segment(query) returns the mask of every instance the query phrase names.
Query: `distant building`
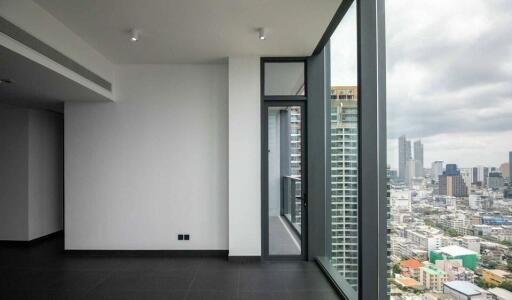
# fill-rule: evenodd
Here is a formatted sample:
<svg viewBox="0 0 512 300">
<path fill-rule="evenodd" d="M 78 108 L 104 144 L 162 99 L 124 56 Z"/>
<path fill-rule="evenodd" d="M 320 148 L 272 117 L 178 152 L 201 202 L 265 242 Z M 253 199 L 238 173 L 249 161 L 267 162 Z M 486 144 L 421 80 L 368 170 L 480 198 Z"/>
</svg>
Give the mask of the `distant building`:
<svg viewBox="0 0 512 300">
<path fill-rule="evenodd" d="M 422 266 L 420 261 L 415 259 L 406 259 L 408 260 L 403 260 L 399 263 L 401 270 L 402 275 L 410 277 L 417 279 L 419 278 L 420 269 Z"/>
<path fill-rule="evenodd" d="M 444 195 L 458 197 L 465 197 L 468 193 L 468 189 L 458 169 L 456 164 L 447 164 L 446 169 L 443 174 L 439 176 L 439 184 L 438 182 L 439 190 L 439 194 Z"/>
<path fill-rule="evenodd" d="M 489 171 L 489 168 L 487 167 L 482 166 L 478 166 L 473 168 L 473 184 L 483 186 L 487 183 L 487 179 Z"/>
<path fill-rule="evenodd" d="M 482 277 L 483 281 L 489 284 L 491 284 L 495 286 L 498 286 L 505 281 L 508 280 L 512 279 L 511 275 L 512 274 L 506 271 L 494 269 L 484 269 L 482 272 Z"/>
<path fill-rule="evenodd" d="M 408 159 L 406 163 L 405 176 L 404 180 L 406 184 L 411 185 L 414 178 L 422 177 L 423 175 L 423 168 L 420 161 L 419 161 L 415 159 Z"/>
<path fill-rule="evenodd" d="M 405 180 L 406 175 L 406 165 L 408 160 L 412 159 L 411 152 L 411 145 L 410 141 L 407 140 L 405 135 L 401 135 L 403 136 L 400 136 L 398 141 L 399 157 L 399 162 L 398 175 L 401 180 Z"/>
<path fill-rule="evenodd" d="M 433 250 L 429 252 L 429 261 L 434 264 L 435 264 L 437 260 L 457 259 L 461 259 L 463 263 L 463 267 L 470 269 L 474 271 L 477 266 L 477 262 L 479 254 L 477 252 L 470 250 L 466 248 L 455 245 L 450 246 L 442 247 L 437 250 Z"/>
<path fill-rule="evenodd" d="M 477 300 L 485 300 L 489 298 L 487 298 L 488 292 L 472 283 L 465 281 L 452 281 L 448 282 L 444 282 L 443 291 L 445 294 L 449 294 L 454 296 L 458 299 Z"/>
<path fill-rule="evenodd" d="M 460 174 L 462 177 L 465 183 L 468 188 L 471 187 L 472 181 L 473 183 L 472 174 L 473 176 L 472 168 L 459 168 Z"/>
<path fill-rule="evenodd" d="M 428 264 L 421 268 L 420 269 L 420 282 L 426 289 L 430 289 L 438 291 L 442 291 L 443 285 L 448 279 L 447 273 L 440 269 L 434 265 Z"/>
<path fill-rule="evenodd" d="M 440 174 L 441 176 L 443 172 L 443 161 L 433 161 L 431 165 L 431 175 L 434 180 L 435 181 L 437 182 L 439 178 Z"/>
<path fill-rule="evenodd" d="M 510 179 L 510 165 L 507 161 L 506 163 L 502 163 L 499 169 L 500 169 L 501 172 L 503 177 L 506 179 Z"/>
<path fill-rule="evenodd" d="M 492 288 L 487 291 L 494 297 L 491 299 L 496 300 L 508 300 L 512 299 L 512 292 L 509 291 L 502 288 Z"/>
<path fill-rule="evenodd" d="M 488 173 L 487 183 L 487 187 L 494 190 L 502 189 L 504 186 L 504 179 L 501 172 L 495 171 Z"/>
<path fill-rule="evenodd" d="M 512 151 L 510 152 L 509 153 L 509 177 L 511 183 L 512 181 Z"/>
<path fill-rule="evenodd" d="M 420 140 L 416 140 L 413 145 L 414 149 L 414 158 L 417 162 L 417 164 L 415 170 L 415 177 L 422 177 L 424 176 L 424 172 L 423 167 L 424 169 L 424 154 L 423 145 Z"/>
</svg>

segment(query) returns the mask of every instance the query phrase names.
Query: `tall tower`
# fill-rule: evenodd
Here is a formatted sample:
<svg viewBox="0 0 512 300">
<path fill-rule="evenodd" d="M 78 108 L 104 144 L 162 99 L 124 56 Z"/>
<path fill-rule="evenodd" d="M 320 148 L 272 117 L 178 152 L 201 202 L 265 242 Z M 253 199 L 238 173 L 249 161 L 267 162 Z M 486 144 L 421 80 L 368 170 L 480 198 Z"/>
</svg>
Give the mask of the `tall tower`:
<svg viewBox="0 0 512 300">
<path fill-rule="evenodd" d="M 415 176 L 418 177 L 422 177 L 423 175 L 424 162 L 423 153 L 424 155 L 423 145 L 421 142 L 421 140 L 418 140 L 414 142 L 414 160 L 418 161 L 419 163 L 418 162 L 419 167 L 416 168 L 416 172 Z"/>
<path fill-rule="evenodd" d="M 333 86 L 331 90 L 331 227 L 332 245 L 330 250 L 333 265 L 352 287 L 357 288 L 358 270 L 358 170 L 358 131 L 357 86 Z"/>
<path fill-rule="evenodd" d="M 509 154 L 509 175 L 510 181 L 512 184 L 512 151 L 510 151 Z"/>
<path fill-rule="evenodd" d="M 407 165 L 407 161 L 411 159 L 411 145 L 410 141 L 407 140 L 405 135 L 401 135 L 398 140 L 399 156 L 399 170 L 398 168 L 399 173 L 399 177 L 402 181 L 406 179 L 407 170 L 406 172 Z"/>
</svg>

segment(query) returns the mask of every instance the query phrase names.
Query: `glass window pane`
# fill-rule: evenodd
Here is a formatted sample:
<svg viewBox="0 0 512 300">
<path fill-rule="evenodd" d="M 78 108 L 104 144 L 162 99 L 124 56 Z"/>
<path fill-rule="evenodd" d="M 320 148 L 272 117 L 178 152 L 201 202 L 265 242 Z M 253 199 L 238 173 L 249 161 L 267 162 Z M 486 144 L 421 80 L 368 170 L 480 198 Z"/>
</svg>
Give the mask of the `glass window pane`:
<svg viewBox="0 0 512 300">
<path fill-rule="evenodd" d="M 358 178 L 358 109 L 357 44 L 357 30 L 356 7 L 355 2 L 348 11 L 331 38 L 330 44 L 331 80 L 330 113 L 330 125 L 331 179 L 331 189 L 328 214 L 331 227 L 327 234 L 329 257 L 331 264 L 338 272 L 343 280 L 347 283 L 347 287 L 352 289 L 351 294 L 357 293 L 358 281 Z"/>
<path fill-rule="evenodd" d="M 274 62 L 276 63 L 267 62 L 264 67 L 265 69 L 265 92 L 264 90 L 265 95 L 277 95 L 284 96 L 297 95 L 301 96 L 305 95 L 304 86 L 305 73 L 304 72 L 304 62 Z"/>
</svg>

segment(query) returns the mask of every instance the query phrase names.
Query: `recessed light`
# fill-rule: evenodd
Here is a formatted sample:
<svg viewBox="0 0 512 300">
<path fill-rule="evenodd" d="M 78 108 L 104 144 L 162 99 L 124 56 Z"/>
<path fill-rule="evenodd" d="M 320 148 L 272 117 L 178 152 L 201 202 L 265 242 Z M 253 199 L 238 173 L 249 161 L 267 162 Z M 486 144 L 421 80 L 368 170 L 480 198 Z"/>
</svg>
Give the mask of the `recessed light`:
<svg viewBox="0 0 512 300">
<path fill-rule="evenodd" d="M 265 40 L 266 38 L 266 29 L 262 27 L 263 28 L 260 28 L 258 29 L 259 37 L 260 40 Z"/>
<path fill-rule="evenodd" d="M 131 32 L 131 36 L 130 40 L 133 42 L 134 42 L 138 41 L 140 33 L 140 30 L 134 29 L 132 29 Z"/>
</svg>

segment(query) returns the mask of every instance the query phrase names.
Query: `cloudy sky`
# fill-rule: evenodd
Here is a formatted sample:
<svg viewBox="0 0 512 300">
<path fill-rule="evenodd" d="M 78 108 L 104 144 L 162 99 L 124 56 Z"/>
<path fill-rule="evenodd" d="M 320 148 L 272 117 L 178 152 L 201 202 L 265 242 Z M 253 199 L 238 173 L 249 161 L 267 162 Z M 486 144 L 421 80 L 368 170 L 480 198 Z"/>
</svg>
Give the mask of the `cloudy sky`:
<svg viewBox="0 0 512 300">
<path fill-rule="evenodd" d="M 411 140 L 421 138 L 424 144 L 425 167 L 429 167 L 432 161 L 440 160 L 466 167 L 479 165 L 498 166 L 508 159 L 508 151 L 512 151 L 512 0 L 386 0 L 386 9 L 388 146 L 388 163 L 396 169 L 397 163 L 397 137 L 404 134 Z M 355 11 L 350 11 L 344 21 L 345 29 L 337 31 L 332 40 L 333 68 L 333 84 L 355 84 L 355 60 Z"/>
</svg>

